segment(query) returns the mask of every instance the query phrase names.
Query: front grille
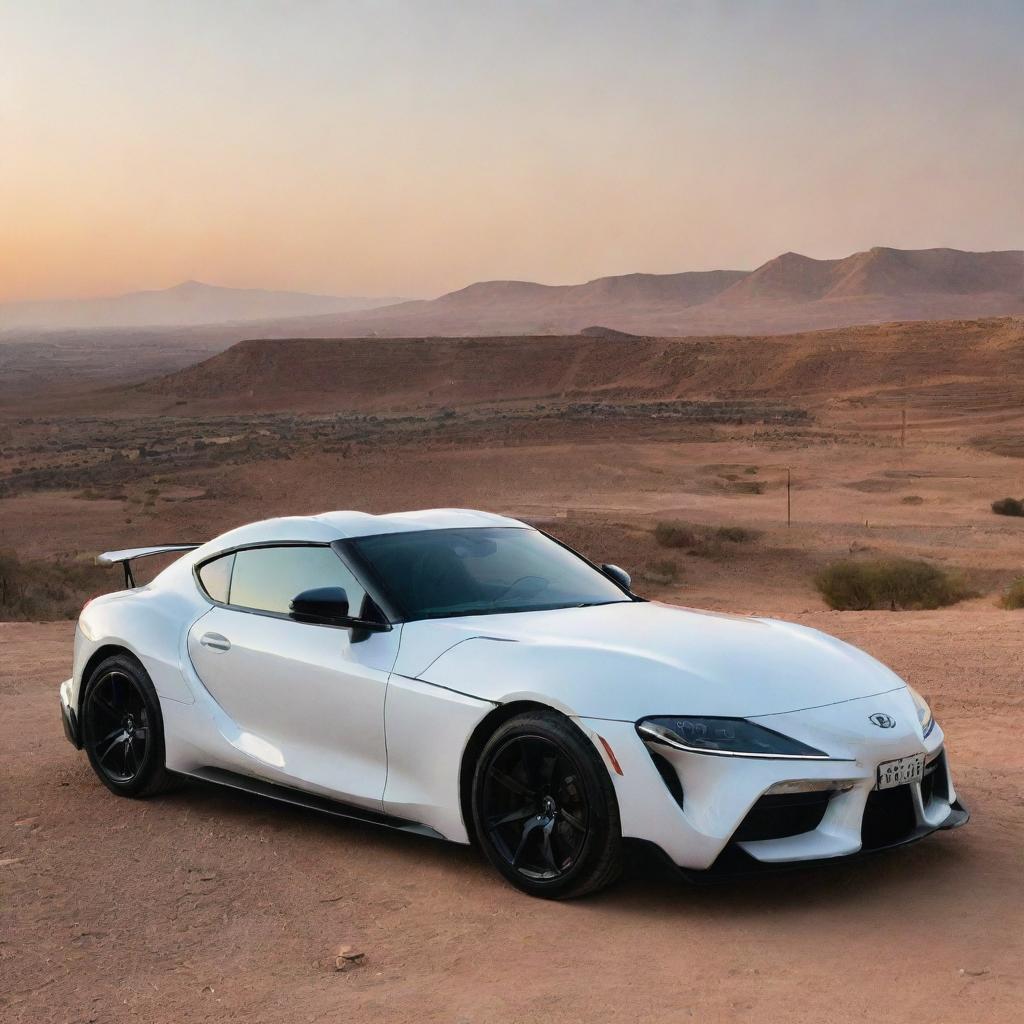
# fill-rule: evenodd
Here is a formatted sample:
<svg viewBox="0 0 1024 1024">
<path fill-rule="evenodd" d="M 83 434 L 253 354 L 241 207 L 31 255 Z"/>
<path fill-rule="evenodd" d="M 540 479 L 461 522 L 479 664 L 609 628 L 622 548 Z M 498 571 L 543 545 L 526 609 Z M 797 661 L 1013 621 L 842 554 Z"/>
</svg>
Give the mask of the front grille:
<svg viewBox="0 0 1024 1024">
<path fill-rule="evenodd" d="M 786 838 L 812 831 L 822 822 L 832 791 L 818 791 L 816 792 L 777 794 L 763 796 L 754 804 L 732 837 L 734 842 L 753 841 Z"/>
<path fill-rule="evenodd" d="M 868 796 L 863 817 L 861 837 L 863 849 L 868 850 L 887 846 L 907 838 L 916 828 L 913 799 L 910 784 L 883 790 L 873 790 Z"/>
</svg>

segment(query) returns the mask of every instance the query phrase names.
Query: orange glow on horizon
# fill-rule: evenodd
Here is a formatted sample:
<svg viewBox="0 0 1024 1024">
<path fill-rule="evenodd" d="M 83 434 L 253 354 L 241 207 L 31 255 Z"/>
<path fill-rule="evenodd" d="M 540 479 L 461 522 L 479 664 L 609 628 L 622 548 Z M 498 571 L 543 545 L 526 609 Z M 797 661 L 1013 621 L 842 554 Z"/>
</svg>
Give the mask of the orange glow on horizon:
<svg viewBox="0 0 1024 1024">
<path fill-rule="evenodd" d="M 197 279 L 217 284 L 344 294 L 430 297 L 477 280 L 509 277 L 570 284 L 607 274 L 754 267 L 786 249 L 830 258 L 875 245 L 904 247 L 1019 248 L 1024 234 L 1024 101 L 1015 46 L 1024 25 L 1024 8 L 996 12 L 820 4 L 814 17 L 777 3 L 682 5 L 677 9 L 608 3 L 548 6 L 435 3 L 360 5 L 155 3 L 109 0 L 105 18 L 84 6 L 11 5 L 0 12 L 6 58 L 0 70 L 0 301 L 112 294 Z"/>
</svg>

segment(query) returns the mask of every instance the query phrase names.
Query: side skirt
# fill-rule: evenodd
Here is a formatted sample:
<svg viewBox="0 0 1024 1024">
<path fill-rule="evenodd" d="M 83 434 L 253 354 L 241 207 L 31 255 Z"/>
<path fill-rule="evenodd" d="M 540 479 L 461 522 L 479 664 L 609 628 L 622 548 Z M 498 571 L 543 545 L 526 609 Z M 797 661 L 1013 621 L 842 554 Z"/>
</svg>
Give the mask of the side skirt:
<svg viewBox="0 0 1024 1024">
<path fill-rule="evenodd" d="M 337 817 L 361 822 L 431 838 L 445 840 L 444 835 L 424 824 L 363 808 L 355 807 L 330 798 L 214 767 L 206 767 L 180 774 L 207 782 Z"/>
</svg>

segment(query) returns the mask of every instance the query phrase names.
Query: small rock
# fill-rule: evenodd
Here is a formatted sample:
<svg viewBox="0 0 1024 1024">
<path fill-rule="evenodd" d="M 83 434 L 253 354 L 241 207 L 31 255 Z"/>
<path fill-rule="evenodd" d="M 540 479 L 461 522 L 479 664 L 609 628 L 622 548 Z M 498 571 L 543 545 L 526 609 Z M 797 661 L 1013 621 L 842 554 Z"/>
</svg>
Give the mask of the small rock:
<svg viewBox="0 0 1024 1024">
<path fill-rule="evenodd" d="M 362 964 L 365 959 L 365 953 L 354 949 L 353 947 L 347 945 L 339 947 L 335 960 L 335 969 L 338 971 L 346 971 Z"/>
<path fill-rule="evenodd" d="M 989 969 L 969 969 L 961 968 L 958 973 L 962 976 L 979 977 L 989 973 Z"/>
</svg>

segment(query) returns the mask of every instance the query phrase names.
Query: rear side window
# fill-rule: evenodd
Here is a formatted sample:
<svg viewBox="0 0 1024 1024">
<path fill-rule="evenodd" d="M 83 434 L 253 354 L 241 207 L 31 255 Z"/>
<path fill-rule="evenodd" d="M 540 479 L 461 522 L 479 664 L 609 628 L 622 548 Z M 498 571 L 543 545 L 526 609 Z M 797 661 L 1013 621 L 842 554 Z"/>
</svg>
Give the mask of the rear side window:
<svg viewBox="0 0 1024 1024">
<path fill-rule="evenodd" d="M 211 599 L 221 603 L 227 603 L 235 555 L 229 554 L 213 560 L 207 563 L 200 568 L 198 573 L 201 585 Z"/>
<path fill-rule="evenodd" d="M 342 587 L 348 595 L 350 614 L 360 616 L 366 593 L 332 548 L 325 547 L 283 546 L 242 550 L 236 553 L 231 579 L 228 603 L 242 608 L 288 614 L 291 600 L 304 590 L 326 587 Z"/>
</svg>

